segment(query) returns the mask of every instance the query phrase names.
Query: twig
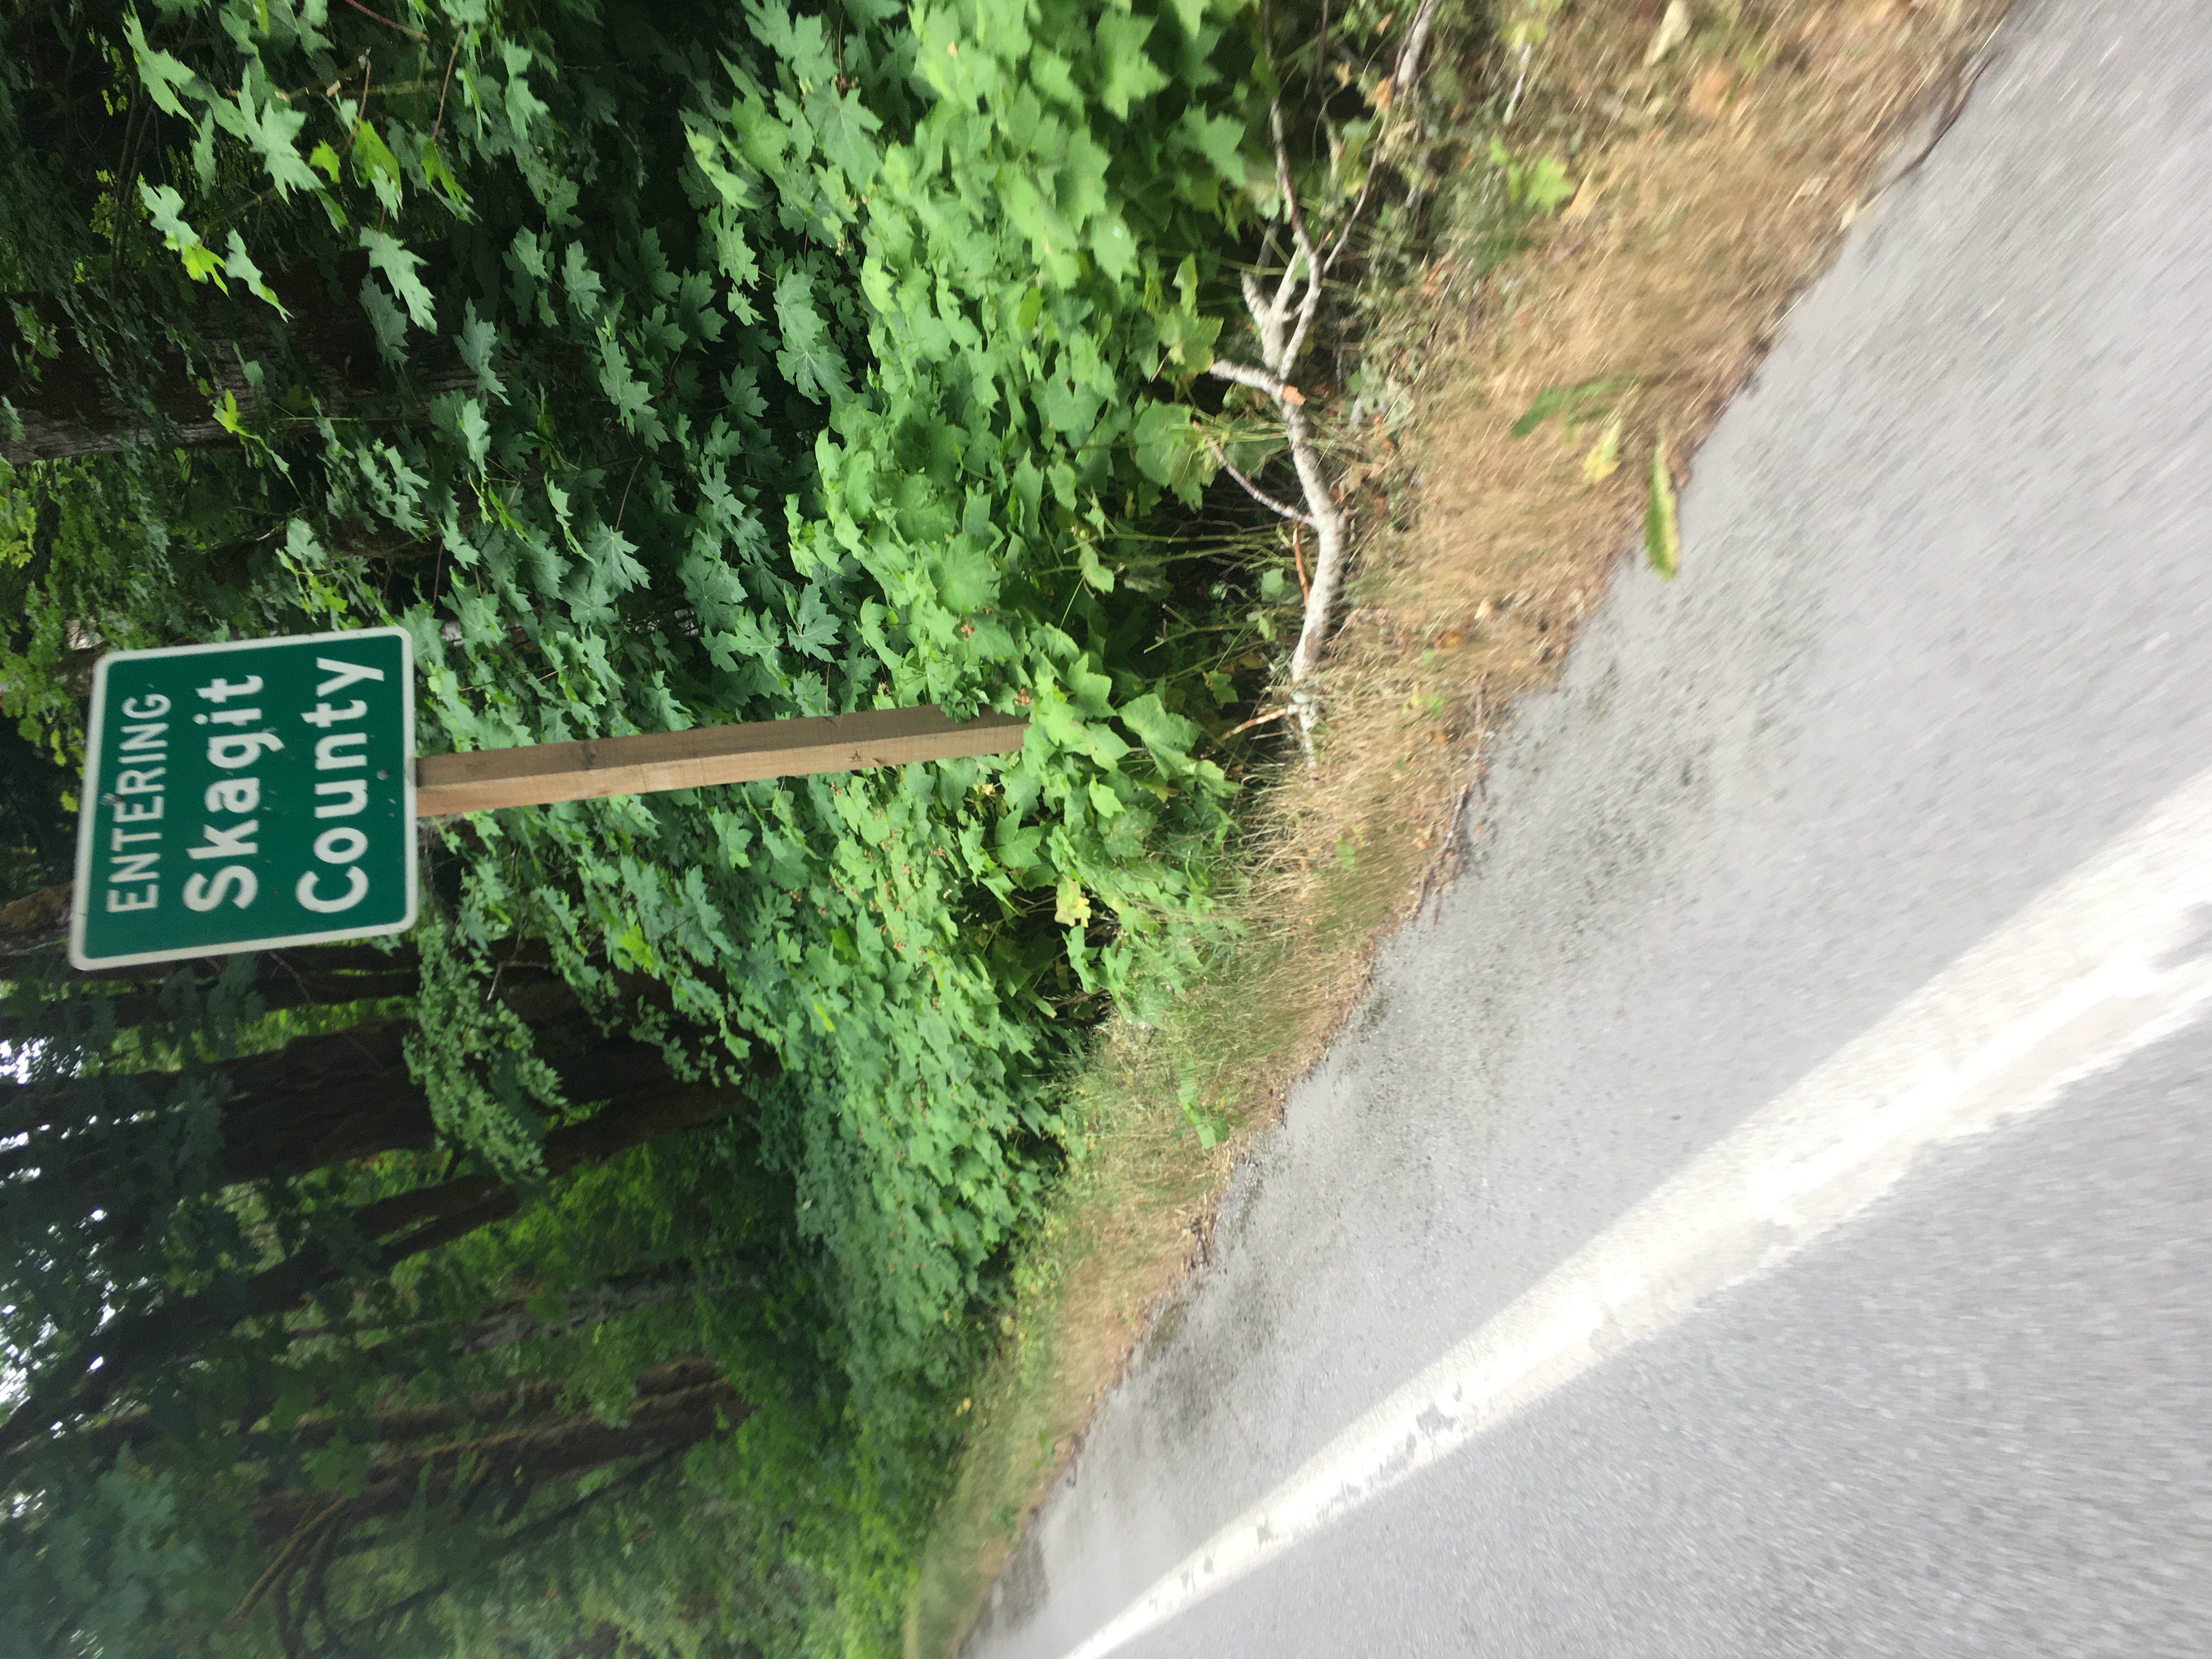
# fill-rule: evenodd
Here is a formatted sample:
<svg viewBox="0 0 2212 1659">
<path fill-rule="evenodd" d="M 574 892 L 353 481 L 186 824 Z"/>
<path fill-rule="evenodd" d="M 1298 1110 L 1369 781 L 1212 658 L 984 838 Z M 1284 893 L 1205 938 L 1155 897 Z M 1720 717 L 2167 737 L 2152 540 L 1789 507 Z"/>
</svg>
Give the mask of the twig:
<svg viewBox="0 0 2212 1659">
<path fill-rule="evenodd" d="M 1295 249 L 1310 258 L 1311 244 L 1304 228 L 1302 208 L 1291 177 L 1279 99 L 1270 102 L 1270 125 L 1279 189 L 1284 199 L 1286 221 L 1291 225 Z M 1279 330 L 1288 313 L 1288 303 L 1297 272 L 1297 259 L 1293 257 L 1286 264 L 1273 307 L 1276 330 Z M 1267 355 L 1271 361 L 1282 354 L 1279 337 L 1269 343 Z M 1248 304 L 1251 296 L 1248 289 Z"/>
<path fill-rule="evenodd" d="M 1213 376 L 1265 393 L 1277 404 L 1307 509 L 1303 514 L 1266 495 L 1228 463 L 1218 445 L 1212 446 L 1218 459 L 1255 498 L 1291 522 L 1314 529 L 1316 538 L 1316 561 L 1310 580 L 1304 568 L 1302 544 L 1293 532 L 1293 548 L 1305 601 L 1304 623 L 1289 665 L 1286 712 L 1293 715 L 1309 765 L 1315 760 L 1311 731 L 1316 712 L 1314 697 L 1303 685 L 1318 664 L 1342 577 L 1347 540 L 1346 522 L 1330 490 L 1308 422 L 1304 399 L 1291 378 L 1317 316 L 1327 273 L 1343 250 L 1370 196 L 1394 112 L 1415 86 L 1439 0 L 1422 0 L 1400 47 L 1391 81 L 1394 92 L 1385 108 L 1360 193 L 1323 257 L 1311 240 L 1290 167 L 1279 99 L 1271 102 L 1269 115 L 1277 180 L 1294 246 L 1271 299 L 1250 272 L 1242 276 L 1241 289 L 1261 343 L 1264 368 L 1217 359 L 1207 371 Z M 1298 296 L 1293 324 L 1292 296 Z"/>
<path fill-rule="evenodd" d="M 1290 221 L 1297 248 L 1304 259 L 1307 273 L 1306 292 L 1300 307 L 1297 327 L 1282 347 L 1273 366 L 1277 373 L 1287 377 L 1301 350 L 1318 310 L 1324 270 L 1305 228 L 1304 217 L 1291 178 L 1279 102 L 1271 105 L 1271 129 L 1279 185 L 1285 192 Z M 1276 308 L 1279 325 L 1283 307 L 1279 293 Z M 1295 261 L 1285 275 L 1285 286 L 1296 267 Z"/>
<path fill-rule="evenodd" d="M 1282 502 L 1261 489 L 1229 459 L 1218 444 L 1209 439 L 1208 447 L 1219 465 L 1233 477 L 1256 502 L 1295 524 L 1311 526 L 1313 521 L 1308 515 Z"/>
<path fill-rule="evenodd" d="M 1421 60 L 1440 0 L 1424 0 L 1409 25 L 1389 81 L 1394 92 L 1389 106 L 1385 108 L 1369 151 L 1370 161 L 1360 192 L 1345 221 L 1334 237 L 1321 269 L 1326 273 L 1348 244 L 1351 233 L 1363 215 L 1379 172 L 1382 155 L 1398 106 L 1413 91 L 1421 70 Z"/>
<path fill-rule="evenodd" d="M 1501 119 L 1501 125 L 1510 124 L 1516 110 L 1525 88 L 1532 51 L 1532 46 L 1525 40 L 1519 48 L 1520 65 L 1516 82 Z"/>
<path fill-rule="evenodd" d="M 281 1591 L 283 1579 L 289 1575 L 293 1559 L 302 1547 L 314 1544 L 325 1525 L 344 1508 L 347 1501 L 343 1494 L 334 1496 L 328 1505 L 306 1525 L 294 1533 L 226 1622 L 226 1628 L 235 1629 L 252 1610 L 265 1592 Z"/>
<path fill-rule="evenodd" d="M 626 510 L 627 499 L 636 472 L 641 465 L 643 457 L 641 453 L 634 463 L 631 473 L 626 480 L 624 490 L 620 502 L 613 529 L 617 532 Z"/>
<path fill-rule="evenodd" d="M 1428 35 L 1438 8 L 1438 0 L 1424 0 L 1408 26 L 1391 79 L 1397 93 L 1403 94 L 1419 76 Z"/>
<path fill-rule="evenodd" d="M 1413 914 L 1417 915 L 1426 907 L 1432 889 L 1437 897 L 1437 909 L 1430 922 L 1432 927 L 1440 919 L 1443 885 L 1451 878 L 1444 873 L 1455 855 L 1462 824 L 1474 785 L 1470 783 L 1462 787 L 1450 812 L 1449 826 L 1443 846 L 1425 879 Z"/>
<path fill-rule="evenodd" d="M 343 0 L 345 3 L 368 17 L 416 40 L 427 43 L 429 38 L 428 34 L 409 27 L 371 9 L 358 0 Z"/>
<path fill-rule="evenodd" d="M 366 105 L 373 87 L 373 67 L 369 52 L 363 52 L 360 58 L 364 77 L 363 85 L 357 106 L 356 118 L 348 137 L 347 146 L 349 152 L 357 140 L 358 133 L 365 117 Z"/>
<path fill-rule="evenodd" d="M 437 112 L 429 142 L 434 146 L 442 127 L 442 118 L 461 35 L 457 29 L 451 50 L 441 87 Z"/>
<path fill-rule="evenodd" d="M 1257 726 L 1279 719 L 1292 712 L 1291 706 L 1287 704 L 1282 707 L 1255 717 L 1231 728 L 1222 735 L 1225 738 L 1234 736 Z"/>
</svg>

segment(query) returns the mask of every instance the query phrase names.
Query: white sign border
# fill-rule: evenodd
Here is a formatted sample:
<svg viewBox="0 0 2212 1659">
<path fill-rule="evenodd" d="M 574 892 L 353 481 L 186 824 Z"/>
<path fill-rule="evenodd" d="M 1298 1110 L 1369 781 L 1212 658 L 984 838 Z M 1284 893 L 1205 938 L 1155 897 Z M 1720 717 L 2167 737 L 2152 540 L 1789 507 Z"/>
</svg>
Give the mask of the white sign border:
<svg viewBox="0 0 2212 1659">
<path fill-rule="evenodd" d="M 241 952 L 386 937 L 409 932 L 418 921 L 419 837 L 416 827 L 416 781 L 413 639 L 405 627 L 394 625 L 315 634 L 112 652 L 95 663 L 87 731 L 86 760 L 81 793 L 77 853 L 70 908 L 69 956 L 73 967 L 84 973 L 160 963 L 201 960 Z M 403 801 L 406 902 L 403 917 L 394 922 L 240 941 L 213 948 L 196 947 L 91 958 L 84 953 L 84 937 L 98 800 L 93 787 L 99 777 L 108 672 L 112 663 L 219 651 L 228 652 L 382 635 L 395 637 L 400 642 L 402 674 Z"/>
</svg>

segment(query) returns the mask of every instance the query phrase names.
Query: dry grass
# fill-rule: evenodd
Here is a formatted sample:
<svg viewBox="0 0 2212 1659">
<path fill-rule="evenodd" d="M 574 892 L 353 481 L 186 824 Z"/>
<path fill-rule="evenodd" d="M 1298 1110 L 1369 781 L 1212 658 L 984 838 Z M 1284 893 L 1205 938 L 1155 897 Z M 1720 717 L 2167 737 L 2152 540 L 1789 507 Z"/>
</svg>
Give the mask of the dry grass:
<svg viewBox="0 0 2212 1659">
<path fill-rule="evenodd" d="M 1287 772 L 1266 793 L 1252 836 L 1254 880 L 1237 902 L 1248 943 L 1156 1030 L 1111 1027 L 1080 1090 L 1086 1154 L 1023 1269 L 1005 1358 L 981 1395 L 957 1486 L 929 1544 L 908 1635 L 909 1656 L 949 1653 L 1157 1306 L 1204 1250 L 1208 1218 L 1242 1141 L 1274 1120 L 1289 1085 L 1316 1061 L 1364 984 L 1375 944 L 1451 877 L 1455 808 L 1477 776 L 1484 738 L 1521 694 L 1547 683 L 1606 582 L 1620 572 L 1642 512 L 1644 462 L 1663 436 L 1676 476 L 1760 356 L 1791 295 L 1819 269 L 1875 188 L 1915 157 L 1954 106 L 1961 70 L 2003 14 L 2008 0 L 1790 0 L 1701 8 L 1692 40 L 1655 68 L 1643 64 L 1660 5 L 1588 2 L 1569 9 L 1533 60 L 1507 144 L 1566 156 L 1579 193 L 1510 264 L 1481 275 L 1447 229 L 1419 282 L 1370 307 L 1365 356 L 1408 391 L 1419 414 L 1395 441 L 1372 434 L 1352 482 L 1363 526 L 1358 566 L 1322 680 L 1327 713 L 1316 770 Z M 1555 425 L 1516 441 L 1508 428 L 1546 387 L 1626 378 L 1619 471 L 1593 484 L 1583 465 L 1602 421 L 1562 444 Z M 1240 1123 L 1227 1144 L 1206 1152 L 1184 1121 L 1182 1090 Z M 1479 218 L 1481 168 L 1469 167 L 1466 217 Z M 1689 545 L 1680 580 L 1697 580 L 1697 547 Z"/>
</svg>

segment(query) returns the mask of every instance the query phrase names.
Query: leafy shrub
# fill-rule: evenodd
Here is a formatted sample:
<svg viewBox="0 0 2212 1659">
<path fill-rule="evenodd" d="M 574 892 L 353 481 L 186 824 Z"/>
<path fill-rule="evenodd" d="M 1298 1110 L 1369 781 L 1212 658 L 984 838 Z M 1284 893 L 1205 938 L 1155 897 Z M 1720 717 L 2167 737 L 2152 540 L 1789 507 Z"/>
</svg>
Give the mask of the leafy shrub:
<svg viewBox="0 0 2212 1659">
<path fill-rule="evenodd" d="M 445 829 L 437 880 L 454 946 L 492 972 L 503 940 L 538 934 L 607 1012 L 667 1036 L 670 1011 L 723 1033 L 682 1063 L 708 1071 L 773 1054 L 757 1132 L 799 1184 L 799 1223 L 836 1262 L 857 1372 L 889 1377 L 927 1361 L 1059 1156 L 1049 1080 L 1086 1012 L 1164 994 L 1202 943 L 1231 782 L 1193 747 L 1224 679 L 1191 619 L 1219 573 L 1161 556 L 1211 472 L 1185 392 L 1213 339 L 1201 302 L 1251 198 L 1247 149 L 1264 103 L 1251 12 L 1202 0 L 1094 14 L 1058 0 L 897 9 L 861 0 L 804 15 L 781 0 L 679 9 L 589 3 L 493 15 L 477 0 L 419 4 L 391 22 L 315 1 L 173 0 L 117 27 L 140 173 L 113 190 L 25 151 L 7 257 L 57 331 L 129 347 L 107 367 L 143 427 L 176 418 L 151 364 L 181 364 L 234 449 L 118 441 L 119 453 L 26 465 L 10 488 L 19 516 L 46 523 L 51 565 L 7 668 L 11 708 L 47 732 L 69 730 L 83 647 L 401 621 L 416 639 L 424 750 L 475 748 L 921 702 L 1028 713 L 1032 731 L 1018 757 L 477 816 Z M 528 1144 L 557 1095 L 479 1091 L 444 1115 L 487 1147 Z M 617 977 L 642 971 L 667 995 L 619 1006 Z M 34 257 L 39 231 L 75 254 L 62 273 Z"/>
</svg>

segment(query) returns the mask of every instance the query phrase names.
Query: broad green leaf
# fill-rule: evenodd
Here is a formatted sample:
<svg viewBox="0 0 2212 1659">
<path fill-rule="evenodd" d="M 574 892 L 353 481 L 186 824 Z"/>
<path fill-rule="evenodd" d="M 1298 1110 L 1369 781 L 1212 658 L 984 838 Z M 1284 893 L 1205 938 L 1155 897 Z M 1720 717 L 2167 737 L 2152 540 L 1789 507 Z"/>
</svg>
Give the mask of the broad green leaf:
<svg viewBox="0 0 2212 1659">
<path fill-rule="evenodd" d="M 793 610 L 787 638 L 792 649 L 824 661 L 831 659 L 831 647 L 835 645 L 841 631 L 836 618 L 823 603 L 820 588 L 811 584 L 805 589 Z"/>
<path fill-rule="evenodd" d="M 163 234 L 168 246 L 197 245 L 201 241 L 198 233 L 181 216 L 183 199 L 179 191 L 169 185 L 152 185 L 142 178 L 137 183 L 140 196 L 148 210 L 152 227 Z"/>
<path fill-rule="evenodd" d="M 1173 485 L 1179 475 L 1188 471 L 1200 447 L 1193 423 L 1193 412 L 1187 405 L 1150 401 L 1141 407 L 1132 432 L 1134 459 L 1140 471 L 1158 483 Z"/>
<path fill-rule="evenodd" d="M 1186 109 L 1173 131 L 1177 145 L 1204 158 L 1225 181 L 1241 185 L 1246 177 L 1243 149 L 1244 123 L 1231 115 L 1206 113 L 1200 106 L 1194 104 Z M 1204 0 L 1187 0 L 1189 4 L 1202 5 Z"/>
<path fill-rule="evenodd" d="M 1080 883 L 1071 877 L 1063 878 L 1056 886 L 1054 921 L 1063 927 L 1081 927 L 1089 924 L 1092 913 L 1090 897 Z"/>
<path fill-rule="evenodd" d="M 1093 62 L 1097 67 L 1098 101 L 1118 119 L 1127 122 L 1132 103 L 1168 86 L 1170 77 L 1146 54 L 1144 47 L 1157 23 L 1154 18 L 1109 12 L 1096 24 L 1097 47 Z"/>
<path fill-rule="evenodd" d="M 1115 282 L 1126 280 L 1136 268 L 1139 252 L 1127 225 L 1118 213 L 1104 212 L 1092 219 L 1088 233 L 1088 245 L 1101 270 Z"/>
<path fill-rule="evenodd" d="M 651 407 L 653 390 L 650 383 L 634 374 L 630 358 L 617 338 L 611 332 L 603 332 L 599 342 L 600 386 L 617 410 L 618 420 L 626 430 L 635 430 Z"/>
<path fill-rule="evenodd" d="M 437 144 L 426 137 L 420 150 L 420 162 L 426 179 L 442 194 L 456 210 L 465 210 L 468 204 L 468 197 L 448 167 Z M 318 150 L 327 147 L 319 146 Z"/>
<path fill-rule="evenodd" d="M 849 386 L 846 366 L 814 304 L 812 282 L 803 270 L 793 268 L 779 278 L 774 291 L 774 307 L 783 343 L 775 354 L 778 369 L 801 396 L 820 400 L 847 396 Z"/>
<path fill-rule="evenodd" d="M 149 46 L 137 13 L 131 11 L 125 15 L 125 38 L 132 51 L 142 82 L 158 109 L 179 117 L 186 112 L 177 94 L 179 88 L 204 99 L 207 95 L 204 84 L 189 67 L 168 53 Z"/>
<path fill-rule="evenodd" d="M 356 167 L 387 212 L 397 214 L 401 209 L 404 179 L 399 162 L 370 122 L 362 121 L 355 135 L 352 153 Z"/>
<path fill-rule="evenodd" d="M 359 292 L 364 311 L 369 318 L 380 357 L 395 367 L 404 363 L 406 356 L 405 339 L 407 319 L 381 284 L 372 276 L 363 277 Z"/>
<path fill-rule="evenodd" d="M 1193 722 L 1166 709 L 1158 693 L 1148 693 L 1125 704 L 1119 712 L 1120 718 L 1139 738 L 1164 769 L 1178 771 L 1188 768 L 1189 750 L 1200 735 L 1199 727 Z"/>
<path fill-rule="evenodd" d="M 1558 158 L 1547 155 L 1540 157 L 1527 169 L 1522 188 L 1523 199 L 1536 213 L 1548 215 L 1571 200 L 1577 188 Z"/>
<path fill-rule="evenodd" d="M 1170 0 L 1170 7 L 1184 34 L 1194 40 L 1199 38 L 1204 22 L 1208 0 Z"/>
<path fill-rule="evenodd" d="M 1029 60 L 1030 79 L 1039 93 L 1069 109 L 1080 110 L 1085 101 L 1074 80 L 1072 65 L 1064 56 L 1048 48 L 1037 48 Z"/>
<path fill-rule="evenodd" d="M 1528 435 L 1546 421 L 1561 416 L 1571 424 L 1589 418 L 1603 408 L 1611 398 L 1635 384 L 1632 376 L 1595 379 L 1571 386 L 1554 386 L 1541 392 L 1510 428 L 1510 436 L 1519 439 Z"/>
<path fill-rule="evenodd" d="M 1644 544 L 1649 564 L 1664 579 L 1672 580 L 1679 569 L 1680 542 L 1677 499 L 1671 479 L 1664 440 L 1654 447 L 1650 467 L 1644 526 Z"/>
<path fill-rule="evenodd" d="M 1223 327 L 1222 319 L 1199 318 L 1178 309 L 1165 313 L 1156 320 L 1158 341 L 1167 359 L 1188 374 L 1203 373 L 1213 362 L 1213 346 Z"/>
<path fill-rule="evenodd" d="M 833 86 L 823 86 L 809 96 L 807 108 L 818 143 L 843 173 L 855 192 L 866 191 L 874 178 L 879 165 L 879 155 L 871 136 L 881 129 L 881 120 L 853 94 L 837 92 Z"/>
<path fill-rule="evenodd" d="M 224 273 L 244 283 L 252 293 L 276 309 L 282 317 L 289 318 L 289 314 L 265 280 L 260 269 L 249 255 L 240 234 L 234 228 L 228 234 L 228 253 L 224 262 Z"/>
<path fill-rule="evenodd" d="M 181 217 L 182 197 L 172 185 L 150 185 L 143 178 L 137 182 L 141 198 L 147 207 L 152 227 L 163 234 L 165 246 L 179 253 L 189 277 L 195 282 L 212 281 L 227 293 L 223 258 L 205 246 L 191 225 Z"/>
<path fill-rule="evenodd" d="M 358 231 L 358 245 L 368 252 L 371 268 L 386 277 L 399 301 L 405 306 L 409 319 L 416 327 L 431 330 L 435 325 L 434 301 L 428 289 L 416 274 L 423 260 L 383 231 L 364 227 Z"/>
<path fill-rule="evenodd" d="M 1582 470 L 1586 481 L 1594 484 L 1603 481 L 1617 471 L 1620 465 L 1620 442 L 1623 434 L 1624 417 L 1617 414 L 1607 426 L 1584 457 Z"/>
<path fill-rule="evenodd" d="M 473 298 L 465 302 L 463 326 L 457 337 L 457 349 L 464 363 L 476 374 L 478 390 L 486 396 L 505 400 L 505 389 L 492 365 L 499 344 L 498 331 L 493 323 L 478 316 Z"/>
<path fill-rule="evenodd" d="M 296 138 L 306 125 L 307 116 L 272 93 L 260 106 L 249 137 L 280 198 L 288 198 L 296 190 L 318 188 L 313 171 L 296 149 Z M 241 102 L 247 94 L 242 91 Z"/>
<path fill-rule="evenodd" d="M 993 604 L 999 592 L 999 568 L 988 554 L 963 541 L 948 546 L 933 560 L 939 598 L 948 611 L 963 615 Z"/>
<path fill-rule="evenodd" d="M 430 404 L 432 418 L 438 427 L 450 434 L 460 447 L 471 468 L 481 471 L 489 453 L 489 426 L 479 403 L 459 392 L 442 394 Z"/>
<path fill-rule="evenodd" d="M 562 280 L 571 309 L 580 320 L 587 321 L 595 317 L 600 309 L 605 285 L 600 275 L 592 268 L 580 241 L 569 242 L 561 267 Z"/>
</svg>

